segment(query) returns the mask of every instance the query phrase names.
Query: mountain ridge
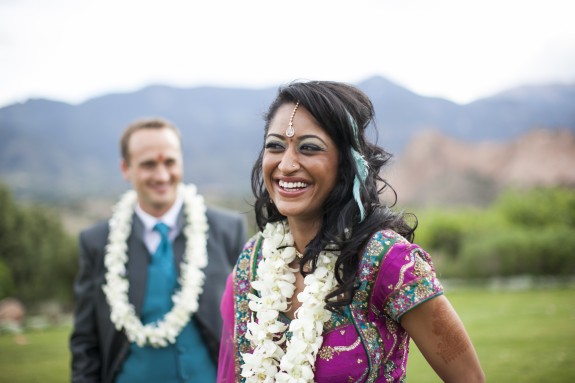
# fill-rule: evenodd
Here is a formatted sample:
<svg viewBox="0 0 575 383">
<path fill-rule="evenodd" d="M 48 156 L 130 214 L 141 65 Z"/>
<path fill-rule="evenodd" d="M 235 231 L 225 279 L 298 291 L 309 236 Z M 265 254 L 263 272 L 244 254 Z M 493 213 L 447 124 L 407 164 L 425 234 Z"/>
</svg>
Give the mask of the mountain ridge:
<svg viewBox="0 0 575 383">
<path fill-rule="evenodd" d="M 465 141 L 446 136 L 440 132 L 432 130 L 418 132 L 387 172 L 389 181 L 397 192 L 401 201 L 413 205 L 486 205 L 492 202 L 502 190 L 510 187 L 523 189 L 537 187 L 549 187 L 554 186 L 575 187 L 575 142 L 575 133 L 566 129 L 554 130 L 535 128 L 514 139 L 504 142 L 487 141 L 477 142 Z"/>
<path fill-rule="evenodd" d="M 85 198 L 100 195 L 113 196 L 128 187 L 120 176 L 118 140 L 124 127 L 136 119 L 146 116 L 160 116 L 171 121 L 182 130 L 186 173 L 185 181 L 197 183 L 200 191 L 225 195 L 250 195 L 250 171 L 263 142 L 263 115 L 276 93 L 276 87 L 253 89 L 213 87 L 181 88 L 164 85 L 152 85 L 133 92 L 102 95 L 75 105 L 43 99 L 34 99 L 0 108 L 0 181 L 9 185 L 17 197 L 39 199 Z M 552 85 L 519 87 L 463 105 L 440 98 L 421 96 L 385 78 L 376 76 L 357 83 L 358 87 L 366 92 L 372 101 L 376 112 L 376 129 L 370 133 L 387 150 L 399 156 L 418 132 L 433 129 L 451 138 L 473 142 L 491 141 L 504 142 L 517 138 L 536 127 L 552 130 L 563 129 L 575 132 L 575 85 Z"/>
</svg>

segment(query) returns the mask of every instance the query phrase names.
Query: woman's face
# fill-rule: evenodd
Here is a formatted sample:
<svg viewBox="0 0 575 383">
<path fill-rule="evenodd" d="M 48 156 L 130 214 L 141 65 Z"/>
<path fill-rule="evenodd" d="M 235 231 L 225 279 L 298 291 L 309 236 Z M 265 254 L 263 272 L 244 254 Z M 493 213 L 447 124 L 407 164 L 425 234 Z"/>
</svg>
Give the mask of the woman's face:
<svg viewBox="0 0 575 383">
<path fill-rule="evenodd" d="M 299 106 L 292 117 L 295 105 L 291 102 L 280 106 L 271 120 L 265 141 L 262 167 L 264 183 L 270 196 L 280 213 L 289 218 L 295 218 L 316 221 L 321 219 L 323 213 L 322 209 L 325 201 L 337 182 L 338 174 L 339 151 L 334 142 L 303 106 Z M 292 118 L 294 134 L 291 138 L 285 133 Z"/>
</svg>

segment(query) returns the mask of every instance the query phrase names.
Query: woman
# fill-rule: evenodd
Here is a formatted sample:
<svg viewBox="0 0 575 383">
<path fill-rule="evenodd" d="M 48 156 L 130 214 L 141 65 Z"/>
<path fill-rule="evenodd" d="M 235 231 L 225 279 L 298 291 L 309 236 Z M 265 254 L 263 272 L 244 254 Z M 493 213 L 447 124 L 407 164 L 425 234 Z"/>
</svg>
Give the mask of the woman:
<svg viewBox="0 0 575 383">
<path fill-rule="evenodd" d="M 218 382 L 405 382 L 409 339 L 413 340 L 441 379 L 450 382 L 482 382 L 484 378 L 475 350 L 457 314 L 444 296 L 428 254 L 411 242 L 415 228 L 410 226 L 401 214 L 395 213 L 379 201 L 380 192 L 388 185 L 379 176 L 380 169 L 391 157 L 383 149 L 367 141 L 364 134 L 375 114 L 368 96 L 346 83 L 321 82 L 297 82 L 280 89 L 266 116 L 265 143 L 252 172 L 252 187 L 256 198 L 255 207 L 256 221 L 261 231 L 248 241 L 228 282 L 221 306 L 224 323 L 218 375 Z"/>
</svg>

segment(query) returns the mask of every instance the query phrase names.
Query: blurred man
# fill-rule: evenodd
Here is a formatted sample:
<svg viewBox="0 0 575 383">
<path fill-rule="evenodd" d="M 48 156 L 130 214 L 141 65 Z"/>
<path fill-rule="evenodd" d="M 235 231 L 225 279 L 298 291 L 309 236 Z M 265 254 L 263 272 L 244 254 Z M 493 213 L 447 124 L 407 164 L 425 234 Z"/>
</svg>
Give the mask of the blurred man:
<svg viewBox="0 0 575 383">
<path fill-rule="evenodd" d="M 112 218 L 80 233 L 79 271 L 74 286 L 76 305 L 73 331 L 70 342 L 72 357 L 72 382 L 143 383 L 214 382 L 221 327 L 219 305 L 225 282 L 246 239 L 246 226 L 243 217 L 238 214 L 205 207 L 201 196 L 197 195 L 194 185 L 182 185 L 183 168 L 180 132 L 171 123 L 160 119 L 150 119 L 135 122 L 126 129 L 121 139 L 121 168 L 124 178 L 130 182 L 133 189 L 125 194 L 115 207 Z"/>
</svg>

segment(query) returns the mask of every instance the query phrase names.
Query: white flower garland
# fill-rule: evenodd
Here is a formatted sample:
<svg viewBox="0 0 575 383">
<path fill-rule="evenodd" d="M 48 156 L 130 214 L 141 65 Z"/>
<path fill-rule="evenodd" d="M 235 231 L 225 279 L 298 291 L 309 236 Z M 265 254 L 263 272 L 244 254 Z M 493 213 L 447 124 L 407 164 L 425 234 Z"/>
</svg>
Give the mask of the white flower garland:
<svg viewBox="0 0 575 383">
<path fill-rule="evenodd" d="M 279 313 L 288 310 L 288 300 L 293 296 L 295 289 L 295 272 L 300 271 L 289 268 L 289 264 L 297 257 L 293 239 L 286 221 L 267 225 L 263 233 L 264 240 L 262 246 L 263 258 L 259 265 L 256 281 L 252 282 L 252 287 L 259 292 L 259 297 L 249 293 L 249 308 L 257 314 L 247 325 L 248 329 L 246 336 L 254 347 L 253 353 L 243 353 L 242 376 L 249 382 L 313 382 L 315 360 L 323 341 L 323 325 L 331 318 L 331 312 L 325 308 L 325 296 L 336 287 L 334 270 L 338 251 L 324 251 L 319 254 L 316 271 L 304 278 L 305 289 L 296 296 L 302 304 L 296 311 L 288 329 L 285 324 L 278 320 Z M 292 334 L 284 352 L 281 346 L 286 340 L 285 333 L 286 329 Z"/>
<path fill-rule="evenodd" d="M 186 236 L 186 245 L 184 257 L 180 266 L 180 275 L 179 282 L 181 287 L 172 295 L 173 307 L 161 320 L 144 326 L 135 312 L 135 308 L 128 300 L 129 281 L 126 276 L 127 250 L 127 240 L 131 231 L 133 209 L 137 199 L 136 191 L 127 191 L 116 205 L 110 223 L 110 231 L 105 255 L 106 281 L 103 290 L 111 310 L 111 319 L 117 330 L 124 329 L 128 339 L 141 347 L 147 344 L 156 347 L 164 347 L 171 343 L 175 343 L 176 338 L 198 308 L 198 298 L 202 291 L 205 276 L 202 270 L 209 263 L 206 250 L 208 225 L 206 215 L 206 208 L 202 197 L 196 193 L 196 186 L 179 184 L 178 193 L 184 194 L 184 211 L 187 221 L 182 233 Z"/>
</svg>

